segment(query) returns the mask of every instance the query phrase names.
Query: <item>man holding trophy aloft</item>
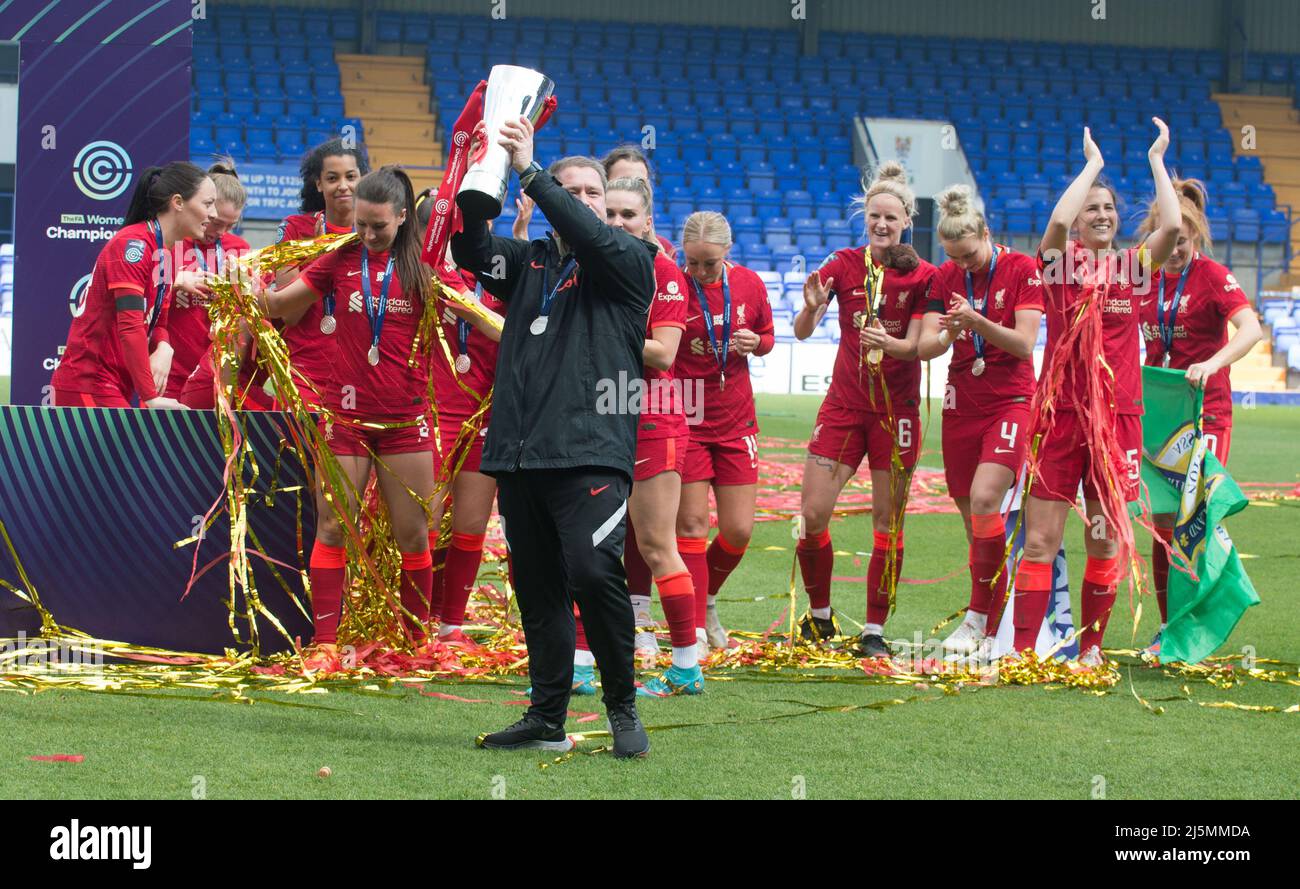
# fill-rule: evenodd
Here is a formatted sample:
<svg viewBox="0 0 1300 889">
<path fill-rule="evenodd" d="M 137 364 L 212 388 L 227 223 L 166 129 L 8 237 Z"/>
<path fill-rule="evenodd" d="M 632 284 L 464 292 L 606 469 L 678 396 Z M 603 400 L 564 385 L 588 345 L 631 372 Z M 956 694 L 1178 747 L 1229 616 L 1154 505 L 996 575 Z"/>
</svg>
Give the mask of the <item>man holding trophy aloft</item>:
<svg viewBox="0 0 1300 889">
<path fill-rule="evenodd" d="M 451 237 L 452 257 L 507 306 L 495 383 L 493 420 L 485 443 L 481 471 L 498 479 L 500 510 L 514 565 L 519 606 L 530 657 L 531 705 L 522 720 L 502 731 L 479 737 L 479 745 L 487 748 L 569 750 L 573 745 L 563 731 L 572 681 L 576 601 L 600 671 L 616 757 L 642 756 L 649 751 L 648 739 L 636 713 L 633 662 L 634 621 L 622 564 L 626 508 L 633 473 L 637 416 L 622 406 L 612 410 L 598 402 L 605 387 L 640 377 L 647 316 L 655 285 L 652 246 L 605 223 L 604 169 L 592 158 L 564 157 L 545 171 L 533 160 L 533 126 L 552 87 L 549 79 L 528 69 L 496 66 L 488 83 L 483 120 L 458 199 L 465 229 Z M 529 243 L 491 236 L 487 220 L 499 215 L 511 167 L 520 177 L 522 187 L 554 228 L 552 236 Z"/>
</svg>

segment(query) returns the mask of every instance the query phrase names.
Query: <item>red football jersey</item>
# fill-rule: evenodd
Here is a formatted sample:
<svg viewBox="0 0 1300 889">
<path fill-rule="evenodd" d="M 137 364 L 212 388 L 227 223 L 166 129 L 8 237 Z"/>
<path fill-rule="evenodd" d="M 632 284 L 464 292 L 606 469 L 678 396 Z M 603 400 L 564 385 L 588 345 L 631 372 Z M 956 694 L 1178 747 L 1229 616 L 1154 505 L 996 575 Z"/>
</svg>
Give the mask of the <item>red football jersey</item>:
<svg viewBox="0 0 1300 889">
<path fill-rule="evenodd" d="M 145 323 L 151 317 L 158 297 L 158 283 L 170 277 L 161 248 L 149 223 L 141 222 L 123 227 L 107 242 L 98 255 L 80 312 L 74 316 L 64 351 L 51 381 L 54 388 L 65 391 L 130 399 L 135 388 L 123 356 L 117 330 L 117 313 L 114 292 L 143 296 Z M 157 325 L 166 328 L 171 289 L 170 280 L 162 296 L 163 304 Z M 144 399 L 153 397 L 155 392 L 138 393 Z"/>
<path fill-rule="evenodd" d="M 878 374 L 867 367 L 860 341 L 860 333 L 867 316 L 865 247 L 841 249 L 830 255 L 818 270 L 821 282 L 834 278 L 831 298 L 839 300 L 840 342 L 826 399 L 853 411 L 885 413 L 886 408 L 881 376 L 888 388 L 892 409 L 896 415 L 918 415 L 920 399 L 920 360 L 902 361 L 884 354 Z M 891 268 L 886 268 L 878 317 L 889 336 L 905 337 L 911 319 L 923 317 L 928 301 L 928 294 L 937 268 L 922 259 L 912 272 L 903 273 Z"/>
<path fill-rule="evenodd" d="M 646 366 L 644 370 L 644 394 L 638 428 L 638 440 L 653 440 L 684 435 L 688 430 L 683 409 L 682 382 L 674 379 L 672 368 L 665 371 Z M 685 331 L 688 304 L 691 294 L 683 273 L 664 252 L 656 253 L 654 264 L 656 286 L 648 317 L 648 338 L 655 328 L 674 327 Z M 678 351 L 686 347 L 684 334 Z"/>
<path fill-rule="evenodd" d="M 190 375 L 196 368 L 210 343 L 210 321 L 207 309 L 209 298 L 202 295 L 191 296 L 179 291 L 174 293 L 169 311 L 168 328 L 169 341 L 174 351 L 171 369 L 164 394 L 177 399 L 183 390 Z M 178 252 L 178 268 L 222 274 L 230 261 L 249 249 L 249 243 L 238 235 L 227 233 L 217 240 L 207 243 L 184 239 Z"/>
<path fill-rule="evenodd" d="M 440 423 L 462 424 L 478 409 L 480 399 L 487 395 L 494 383 L 499 344 L 466 322 L 464 332 L 457 317 L 449 308 L 442 306 L 441 327 L 451 355 L 451 364 L 447 361 L 440 342 L 432 343 L 433 355 L 431 369 Z M 484 289 L 479 297 L 485 307 L 500 314 L 504 314 L 504 305 Z M 463 353 L 469 357 L 469 368 L 463 373 L 456 373 L 454 365 Z M 473 294 L 472 275 L 462 272 L 466 282 L 461 292 Z M 462 353 L 461 340 L 462 331 L 466 334 L 465 349 Z M 490 418 L 490 409 L 481 426 L 487 427 Z M 465 392 L 463 387 L 468 387 L 475 395 Z"/>
<path fill-rule="evenodd" d="M 689 429 L 692 440 L 709 443 L 733 440 L 758 433 L 747 357 L 728 347 L 725 363 L 725 389 L 722 382 L 706 325 L 712 323 L 715 337 L 721 340 L 723 333 L 723 284 L 721 280 L 701 287 L 707 301 L 710 317 L 706 318 L 695 287 L 689 280 L 684 334 L 672 371 L 685 388 L 697 379 L 704 383 L 692 390 L 703 402 L 697 401 L 693 409 L 702 412 L 701 421 Z M 725 273 L 732 300 L 731 333 L 744 329 L 763 335 L 775 332 L 765 284 L 755 272 L 742 266 L 728 264 Z"/>
<path fill-rule="evenodd" d="M 323 393 L 326 406 L 369 418 L 410 419 L 426 410 L 427 359 L 417 355 L 417 367 L 407 366 L 423 310 L 420 298 L 404 293 L 394 265 L 379 344 L 379 363 L 372 366 L 367 358 L 373 339 L 360 282 L 363 245 L 356 242 L 318 258 L 303 271 L 301 278 L 317 294 L 335 291 L 337 330 L 331 336 L 338 342 L 334 352 L 335 366 Z M 385 252 L 367 258 L 373 308 L 377 313 L 389 254 Z"/>
<path fill-rule="evenodd" d="M 1014 402 L 1028 402 L 1034 393 L 1035 383 L 1033 360 L 1019 358 L 985 341 L 985 369 L 978 377 L 971 372 L 976 356 L 974 343 L 969 331 L 963 331 L 953 344 L 944 401 L 944 411 L 955 415 L 986 416 Z M 971 275 L 971 304 L 978 312 L 986 299 L 985 316 L 993 323 L 1009 329 L 1015 329 L 1017 309 L 1044 309 L 1043 287 L 1034 258 L 999 245 L 999 255 L 991 283 L 987 267 Z M 968 298 L 965 272 L 950 259 L 938 267 L 931 291 L 928 311 L 944 313 L 957 297 Z"/>
<path fill-rule="evenodd" d="M 1038 264 L 1047 297 L 1047 355 L 1055 358 L 1061 336 L 1075 323 L 1085 292 L 1092 292 L 1092 286 L 1107 286 L 1102 313 L 1102 356 L 1114 375 L 1114 382 L 1094 355 L 1070 355 L 1056 405 L 1057 409 L 1072 410 L 1086 391 L 1088 374 L 1098 374 L 1105 392 L 1110 393 L 1117 414 L 1143 414 L 1139 336 L 1138 297 L 1135 293 L 1135 277 L 1150 275 L 1150 259 L 1145 247 L 1133 247 L 1118 253 L 1109 252 L 1099 261 L 1090 250 L 1077 241 L 1071 241 L 1059 268 L 1054 264 L 1046 266 L 1040 254 Z M 1150 279 L 1143 289 L 1148 297 L 1152 294 Z"/>
<path fill-rule="evenodd" d="M 314 383 L 321 391 L 329 380 L 335 359 L 336 335 L 322 334 L 320 326 L 323 313 L 322 301 L 313 304 L 296 324 L 283 327 L 283 337 L 289 349 L 293 367 Z M 323 233 L 348 233 L 350 229 L 325 224 L 321 213 L 311 214 L 297 214 L 287 217 L 281 224 L 279 242 L 312 239 Z M 336 295 L 335 308 L 336 320 L 340 320 L 341 309 Z"/>
<path fill-rule="evenodd" d="M 1198 253 L 1184 273 L 1187 279 L 1174 322 L 1173 338 L 1169 367 L 1185 370 L 1192 364 L 1208 360 L 1228 342 L 1228 319 L 1251 304 L 1233 275 L 1226 267 Z M 1222 423 L 1230 420 L 1232 411 L 1230 369 L 1226 367 L 1209 378 L 1205 388 L 1203 413 L 1206 423 Z M 1161 290 L 1154 288 L 1152 293 L 1142 298 L 1140 304 L 1141 329 L 1146 342 L 1146 364 L 1162 367 L 1165 351 L 1158 324 L 1157 295 Z M 1163 284 L 1163 301 L 1172 301 L 1179 282 L 1179 277 L 1157 274 L 1156 281 Z"/>
</svg>

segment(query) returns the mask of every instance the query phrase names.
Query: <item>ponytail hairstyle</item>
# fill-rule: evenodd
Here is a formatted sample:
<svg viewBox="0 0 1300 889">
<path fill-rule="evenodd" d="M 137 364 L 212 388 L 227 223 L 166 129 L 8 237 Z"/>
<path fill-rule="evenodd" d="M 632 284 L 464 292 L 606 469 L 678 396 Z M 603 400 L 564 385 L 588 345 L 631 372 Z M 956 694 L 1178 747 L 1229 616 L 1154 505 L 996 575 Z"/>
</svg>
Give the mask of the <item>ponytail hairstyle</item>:
<svg viewBox="0 0 1300 889">
<path fill-rule="evenodd" d="M 187 201 L 195 195 L 207 175 L 201 168 L 189 162 L 177 161 L 162 167 L 152 166 L 142 171 L 132 195 L 125 219 L 126 226 L 157 217 L 166 210 L 172 196 L 177 195 Z"/>
<path fill-rule="evenodd" d="M 951 186 L 936 196 L 935 200 L 940 210 L 940 217 L 936 228 L 940 239 L 952 241 L 973 235 L 981 239 L 987 236 L 988 228 L 984 215 L 974 204 L 974 195 L 970 186 L 961 184 Z"/>
<path fill-rule="evenodd" d="M 870 199 L 880 194 L 890 194 L 901 202 L 909 228 L 916 213 L 916 198 L 908 180 L 908 175 L 902 164 L 894 159 L 880 164 L 869 182 L 864 181 L 864 193 L 853 200 L 853 215 L 865 215 Z M 900 243 L 889 248 L 882 262 L 886 268 L 893 268 L 905 273 L 912 271 L 919 265 L 920 258 L 911 244 Z"/>
<path fill-rule="evenodd" d="M 1182 221 L 1190 231 L 1198 249 L 1208 253 L 1212 253 L 1212 242 L 1209 223 L 1206 214 L 1207 194 L 1204 182 L 1193 178 L 1185 179 L 1173 178 L 1172 183 L 1179 200 Z M 1160 225 L 1158 203 L 1153 199 L 1148 206 L 1146 216 L 1140 225 L 1138 231 L 1139 237 L 1146 238 Z"/>
<path fill-rule="evenodd" d="M 357 200 L 378 204 L 388 204 L 398 216 L 405 210 L 406 217 L 399 227 L 390 250 L 404 294 L 419 295 L 422 302 L 428 299 L 431 291 L 430 270 L 421 260 L 422 246 L 422 234 L 417 217 L 413 185 L 407 173 L 397 165 L 387 165 L 361 178 L 357 188 Z"/>
<path fill-rule="evenodd" d="M 648 177 L 653 178 L 653 172 L 646 156 L 639 148 L 633 145 L 623 145 L 612 150 L 603 157 L 600 162 L 608 177 L 613 166 L 620 161 L 628 161 L 644 165 Z"/>
<path fill-rule="evenodd" d="M 730 248 L 732 244 L 732 232 L 728 221 L 723 214 L 715 211 L 697 211 L 688 216 L 683 226 L 682 243 L 702 242 Z"/>
<path fill-rule="evenodd" d="M 238 177 L 233 158 L 224 156 L 216 158 L 214 163 L 208 168 L 208 175 L 213 181 L 216 188 L 218 200 L 231 203 L 241 213 L 247 202 L 247 192 Z"/>
<path fill-rule="evenodd" d="M 647 226 L 642 239 L 653 245 L 657 251 L 661 251 L 662 247 L 656 236 L 653 225 L 653 190 L 648 182 L 639 178 L 623 177 L 609 182 L 606 189 L 607 194 L 614 191 L 628 192 L 640 198 L 645 213 L 647 217 Z"/>
<path fill-rule="evenodd" d="M 437 193 L 433 187 L 422 189 L 415 197 L 415 213 L 420 230 L 423 231 L 427 229 L 432 213 L 434 203 L 431 199 Z"/>
<path fill-rule="evenodd" d="M 329 157 L 350 155 L 356 159 L 359 173 L 363 178 L 370 170 L 366 153 L 363 148 L 346 147 L 341 139 L 335 138 L 316 146 L 301 160 L 300 173 L 303 183 L 300 195 L 300 212 L 305 213 L 314 213 L 325 209 L 324 197 L 316 183 L 323 173 L 325 159 Z"/>
</svg>

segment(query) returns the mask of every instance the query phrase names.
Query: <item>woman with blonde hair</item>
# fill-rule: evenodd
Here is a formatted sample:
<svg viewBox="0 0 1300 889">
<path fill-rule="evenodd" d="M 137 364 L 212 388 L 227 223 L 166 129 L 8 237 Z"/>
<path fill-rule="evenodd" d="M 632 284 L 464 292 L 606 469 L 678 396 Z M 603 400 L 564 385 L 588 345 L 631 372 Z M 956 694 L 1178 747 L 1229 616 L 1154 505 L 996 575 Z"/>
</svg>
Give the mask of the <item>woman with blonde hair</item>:
<svg viewBox="0 0 1300 889">
<path fill-rule="evenodd" d="M 1140 309 L 1142 333 L 1146 343 L 1146 365 L 1185 370 L 1188 384 L 1203 389 L 1203 434 L 1208 448 L 1225 466 L 1229 456 L 1232 426 L 1230 365 L 1248 353 L 1262 335 L 1258 318 L 1248 298 L 1229 269 L 1207 256 L 1212 246 L 1205 210 L 1207 199 L 1204 184 L 1195 179 L 1175 179 L 1171 182 L 1178 198 L 1180 225 L 1176 246 L 1156 278 L 1156 297 L 1142 302 Z M 1156 514 L 1153 519 L 1160 539 L 1153 542 L 1152 557 L 1153 580 L 1161 616 L 1161 626 L 1147 651 L 1158 656 L 1161 636 L 1168 618 L 1167 595 L 1169 567 L 1167 546 L 1173 533 L 1174 515 Z M 1160 207 L 1153 201 L 1138 233 L 1147 234 L 1159 229 Z M 1228 325 L 1236 329 L 1229 339 Z"/>
<path fill-rule="evenodd" d="M 963 655 L 976 651 L 986 636 L 995 636 L 1007 587 L 1007 572 L 1004 568 L 1005 526 L 1001 505 L 1024 465 L 1031 401 L 1035 388 L 1033 352 L 1044 307 L 1042 284 L 1034 258 L 995 243 L 969 186 L 955 184 L 935 197 L 940 212 L 937 233 L 948 259 L 938 267 L 924 319 L 918 351 L 921 360 L 930 360 L 953 348 L 943 402 L 942 449 L 948 491 L 962 514 L 968 540 L 971 595 L 965 619 L 944 642 L 944 648 Z"/>
<path fill-rule="evenodd" d="M 687 284 L 685 330 L 672 372 L 685 388 L 695 393 L 700 412 L 692 425 L 682 478 L 681 502 L 677 520 L 677 547 L 693 579 L 696 601 L 697 641 L 713 648 L 726 648 L 730 642 L 717 614 L 716 594 L 743 556 L 753 531 L 758 465 L 757 425 L 748 361 L 750 355 L 765 356 L 774 346 L 774 326 L 765 284 L 755 272 L 726 259 L 732 243 L 730 224 L 720 212 L 703 211 L 690 214 L 683 227 L 682 248 L 686 256 Z M 710 486 L 717 500 L 718 535 L 708 544 Z"/>
<path fill-rule="evenodd" d="M 920 364 L 917 351 L 922 319 L 935 268 L 901 240 L 916 212 L 916 202 L 905 169 L 895 161 L 884 162 L 856 202 L 866 217 L 867 244 L 833 252 L 804 282 L 804 305 L 794 319 L 795 337 L 806 340 L 826 313 L 830 298 L 839 299 L 841 338 L 828 393 L 820 409 L 808 447 L 802 484 L 801 536 L 796 549 L 811 608 L 800 624 L 800 636 L 813 643 L 840 634 L 829 600 L 833 561 L 829 520 L 840 492 L 866 456 L 871 472 L 874 540 L 867 578 L 867 615 L 857 646 L 864 657 L 887 657 L 891 653 L 882 636 L 903 559 L 903 505 L 919 447 Z"/>
</svg>

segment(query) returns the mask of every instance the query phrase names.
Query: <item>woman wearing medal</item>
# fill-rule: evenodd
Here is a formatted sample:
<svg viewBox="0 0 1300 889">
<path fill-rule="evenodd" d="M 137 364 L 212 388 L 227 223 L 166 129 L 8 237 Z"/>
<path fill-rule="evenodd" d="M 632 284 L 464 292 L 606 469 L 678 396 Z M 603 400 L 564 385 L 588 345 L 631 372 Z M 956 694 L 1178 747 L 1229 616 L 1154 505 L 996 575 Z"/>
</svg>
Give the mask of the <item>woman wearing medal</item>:
<svg viewBox="0 0 1300 889">
<path fill-rule="evenodd" d="M 805 305 L 794 318 L 795 336 L 806 340 L 825 314 L 830 298 L 839 299 L 841 337 L 829 390 L 821 407 L 809 443 L 802 488 L 802 527 L 797 554 L 811 609 L 800 624 L 800 636 L 813 643 L 840 634 L 831 606 L 832 548 L 829 521 L 839 494 L 866 456 L 871 471 L 874 542 L 867 578 L 867 615 L 857 648 L 866 658 L 889 656 L 882 632 L 903 560 L 903 503 L 920 444 L 920 363 L 916 355 L 922 319 L 935 268 L 901 240 L 915 213 L 915 198 L 902 165 L 892 161 L 883 163 L 857 203 L 865 213 L 868 244 L 832 253 L 804 284 Z"/>
<path fill-rule="evenodd" d="M 963 654 L 975 652 L 986 635 L 995 636 L 1007 587 L 1007 572 L 1003 567 L 1005 528 L 1001 507 L 1008 490 L 1015 484 L 1026 454 L 1031 401 L 1035 387 L 1033 352 L 1044 308 L 1042 284 L 1034 258 L 992 242 L 984 216 L 975 206 L 970 186 L 955 185 L 935 197 L 940 212 L 937 233 L 948 259 L 937 269 L 918 348 L 920 359 L 928 361 L 953 348 L 943 405 L 942 442 L 947 489 L 962 514 L 969 544 L 971 595 L 965 619 L 944 642 L 944 649 Z"/>
<path fill-rule="evenodd" d="M 677 520 L 678 550 L 691 575 L 696 597 L 697 646 L 723 649 L 730 643 L 717 614 L 716 596 L 724 581 L 739 563 L 752 535 L 757 484 L 758 432 L 747 356 L 770 353 L 775 341 L 773 321 L 765 285 L 755 272 L 725 259 L 732 243 L 730 225 L 721 213 L 707 211 L 690 214 L 684 225 L 682 238 L 689 289 L 684 332 L 672 371 L 684 388 L 693 387 L 704 407 L 698 424 L 692 425 L 682 478 L 682 489 Z M 708 544 L 710 485 L 717 500 L 718 535 Z"/>
<path fill-rule="evenodd" d="M 1031 418 L 1030 442 L 1040 435 L 1036 458 L 1037 473 L 1024 500 L 1025 546 L 1015 574 L 1015 652 L 1034 648 L 1051 598 L 1052 565 L 1062 542 L 1066 520 L 1077 501 L 1081 482 L 1088 525 L 1083 536 L 1087 557 L 1080 597 L 1079 664 L 1094 669 L 1105 665 L 1101 644 L 1116 595 L 1116 586 L 1132 553 L 1120 553 L 1118 523 L 1129 521 L 1121 503 L 1138 500 L 1143 411 L 1139 341 L 1139 304 L 1156 273 L 1172 254 L 1179 232 L 1179 203 L 1163 161 L 1170 133 L 1162 120 L 1151 118 L 1159 133 L 1147 152 L 1161 221 L 1139 246 L 1120 251 L 1113 247 L 1119 224 L 1114 192 L 1100 177 L 1105 161 L 1086 127 L 1083 140 L 1085 166 L 1058 200 L 1040 244 L 1038 260 L 1046 294 L 1047 344 L 1036 400 L 1042 403 Z"/>
<path fill-rule="evenodd" d="M 279 226 L 277 242 L 313 239 L 325 234 L 344 234 L 355 230 L 355 193 L 360 179 L 370 171 L 363 149 L 345 147 L 342 139 L 333 139 L 318 146 L 305 156 L 300 167 L 302 182 L 300 212 L 285 218 Z M 284 339 L 290 351 L 292 366 L 309 385 L 299 385 L 299 393 L 310 407 L 323 402 L 334 362 L 334 334 L 339 321 L 334 293 L 327 293 L 323 299 L 305 306 L 301 314 L 284 315 Z M 284 287 L 296 280 L 300 269 L 289 268 L 279 271 L 276 286 Z"/>
<path fill-rule="evenodd" d="M 479 419 L 477 430 L 469 437 L 462 436 L 462 428 L 478 411 L 483 400 L 490 395 L 495 377 L 500 329 L 464 313 L 452 302 L 440 303 L 443 338 L 432 343 L 431 371 L 437 407 L 439 447 L 433 456 L 440 486 L 451 497 L 437 496 L 432 505 L 429 542 L 433 555 L 432 617 L 439 621 L 439 642 L 468 649 L 476 644 L 462 632 L 466 608 L 477 578 L 496 492 L 495 479 L 480 472 L 483 445 L 490 424 L 490 409 Z M 471 273 L 456 268 L 449 258 L 438 271 L 441 282 L 478 302 L 488 316 L 495 316 L 499 324 L 504 306 L 478 284 Z M 439 549 L 437 545 L 444 510 L 452 508 L 451 538 L 447 547 Z M 434 202 L 425 195 L 419 201 L 417 212 L 419 231 L 426 231 Z M 448 476 L 459 466 L 448 493 L 445 488 Z M 442 342 L 447 344 L 451 357 L 443 350 Z"/>
<path fill-rule="evenodd" d="M 332 385 L 324 392 L 330 415 L 321 419 L 322 431 L 348 482 L 348 502 L 337 506 L 347 521 L 355 521 L 358 493 L 365 488 L 373 462 L 402 558 L 401 604 L 416 622 L 406 624 L 416 643 L 422 642 L 430 614 L 431 574 L 427 518 L 424 506 L 434 494 L 433 441 L 426 412 L 427 363 L 418 354 L 410 364 L 423 308 L 431 289 L 429 268 L 421 262 L 421 232 L 415 219 L 413 190 L 409 178 L 400 168 L 388 166 L 366 176 L 356 185 L 358 241 L 316 259 L 294 283 L 265 295 L 268 316 L 299 315 L 329 292 L 340 295 Z M 322 489 L 318 497 L 316 542 L 310 559 L 316 650 L 305 662 L 309 669 L 338 670 L 336 642 L 345 577 L 345 534 L 340 519 Z"/>
<path fill-rule="evenodd" d="M 1173 180 L 1181 214 L 1179 236 L 1173 252 L 1155 278 L 1155 297 L 1142 300 L 1140 311 L 1142 331 L 1146 344 L 1146 365 L 1185 370 L 1188 383 L 1204 390 L 1202 420 L 1204 441 L 1222 464 L 1227 465 L 1231 442 L 1232 408 L 1229 366 L 1249 352 L 1262 336 L 1259 320 L 1250 302 L 1230 270 L 1202 253 L 1211 249 L 1204 185 L 1196 179 Z M 1147 651 L 1158 656 L 1161 636 L 1167 619 L 1168 551 L 1175 516 L 1160 513 L 1152 517 L 1161 540 L 1153 541 L 1152 571 L 1162 624 Z M 1159 207 L 1153 202 L 1138 232 L 1145 235 L 1159 228 Z M 1229 339 L 1228 325 L 1236 329 Z"/>
</svg>

